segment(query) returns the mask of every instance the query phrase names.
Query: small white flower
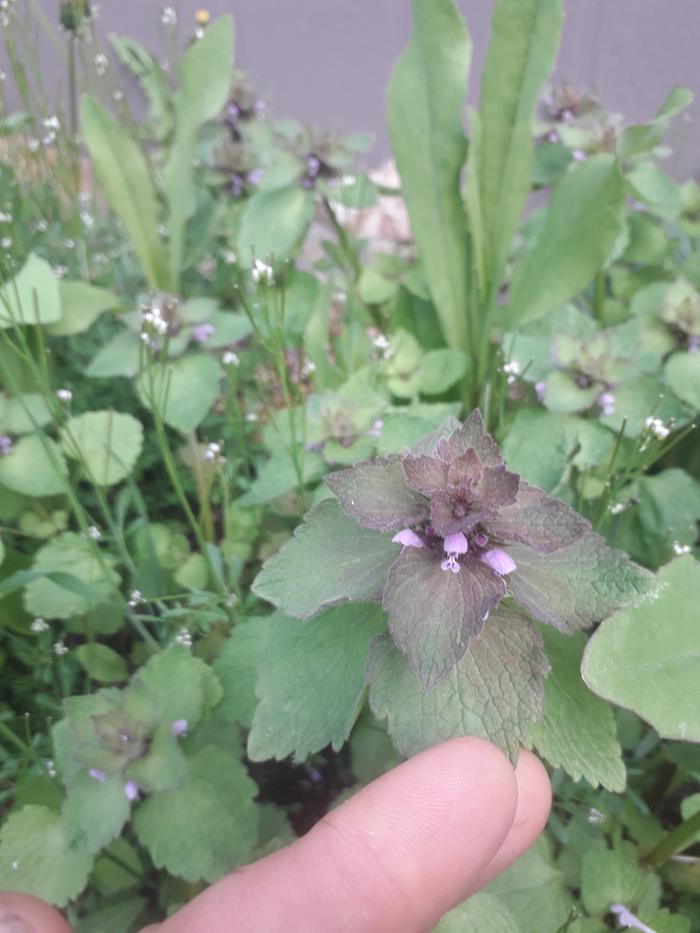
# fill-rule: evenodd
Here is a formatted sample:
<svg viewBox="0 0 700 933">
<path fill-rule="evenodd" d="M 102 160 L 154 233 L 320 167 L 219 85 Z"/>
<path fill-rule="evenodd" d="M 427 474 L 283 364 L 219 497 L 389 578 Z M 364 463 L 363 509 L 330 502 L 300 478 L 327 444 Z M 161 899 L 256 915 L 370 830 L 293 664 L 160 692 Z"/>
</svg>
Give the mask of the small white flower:
<svg viewBox="0 0 700 933">
<path fill-rule="evenodd" d="M 37 138 L 31 138 L 28 142 L 28 146 L 29 150 L 33 153 L 37 152 L 40 147 L 40 142 Z"/>
<path fill-rule="evenodd" d="M 54 761 L 51 759 L 46 760 L 46 771 L 51 778 L 55 778 L 57 773 Z"/>
<path fill-rule="evenodd" d="M 268 264 L 256 258 L 253 261 L 251 272 L 251 278 L 255 283 L 264 282 L 271 286 L 274 284 L 274 275 L 272 267 Z"/>
<path fill-rule="evenodd" d="M 30 630 L 34 633 L 41 633 L 47 631 L 49 628 L 49 624 L 42 618 L 36 617 L 30 626 Z"/>
<path fill-rule="evenodd" d="M 622 513 L 626 507 L 625 503 L 619 502 L 615 502 L 608 505 L 608 510 L 611 514 L 616 515 Z"/>
<path fill-rule="evenodd" d="M 237 255 L 232 251 L 228 250 L 224 250 L 221 255 L 223 262 L 227 265 L 233 265 L 237 263 Z"/>
<path fill-rule="evenodd" d="M 46 220 L 42 219 L 37 222 L 35 226 L 37 231 L 41 233 L 46 232 L 48 228 L 48 224 Z"/>
<path fill-rule="evenodd" d="M 670 428 L 665 425 L 661 419 L 650 416 L 645 421 L 645 427 L 659 439 L 664 439 L 670 435 Z"/>
<path fill-rule="evenodd" d="M 188 648 L 192 646 L 192 637 L 188 630 L 182 627 L 177 634 L 174 639 L 176 643 Z"/>
<path fill-rule="evenodd" d="M 53 644 L 53 652 L 58 656 L 62 656 L 66 654 L 69 650 L 63 641 L 59 640 Z"/>
<path fill-rule="evenodd" d="M 675 541 L 672 546 L 673 552 L 678 556 L 687 554 L 691 552 L 691 546 Z"/>
<path fill-rule="evenodd" d="M 130 592 L 127 603 L 127 607 L 132 609 L 136 607 L 144 602 L 144 598 L 142 594 L 138 589 L 135 589 Z"/>
<path fill-rule="evenodd" d="M 13 219 L 11 214 L 7 212 L 0 212 L 0 223 L 10 223 Z"/>
<path fill-rule="evenodd" d="M 90 525 L 87 531 L 87 536 L 92 540 L 96 541 L 100 539 L 102 535 L 101 530 L 95 525 Z"/>
<path fill-rule="evenodd" d="M 599 810 L 593 807 L 589 809 L 586 818 L 588 823 L 595 825 L 600 825 L 606 821 L 606 816 Z"/>
<path fill-rule="evenodd" d="M 60 279 L 64 278 L 69 269 L 64 265 L 58 264 L 52 267 L 54 274 Z"/>
<path fill-rule="evenodd" d="M 385 334 L 380 334 L 374 338 L 373 343 L 374 346 L 381 351 L 385 351 L 389 349 L 390 345 L 389 339 Z"/>
<path fill-rule="evenodd" d="M 94 59 L 94 63 L 96 71 L 99 76 L 103 76 L 106 72 L 109 66 L 109 61 L 107 57 L 104 53 L 98 53 Z"/>
<path fill-rule="evenodd" d="M 172 6 L 166 6 L 162 8 L 161 17 L 161 23 L 165 26 L 174 26 L 177 22 L 177 14 L 175 10 Z"/>
<path fill-rule="evenodd" d="M 71 389 L 66 388 L 61 388 L 56 391 L 56 396 L 58 400 L 65 403 L 69 403 L 73 398 Z"/>
<path fill-rule="evenodd" d="M 316 368 L 316 364 L 310 360 L 306 360 L 302 367 L 302 375 L 307 376 L 315 372 Z"/>
<path fill-rule="evenodd" d="M 240 365 L 240 358 L 235 352 L 231 351 L 225 351 L 222 356 L 222 362 L 224 366 L 232 366 L 236 367 Z"/>
<path fill-rule="evenodd" d="M 507 374 L 514 375 L 518 375 L 521 371 L 521 367 L 519 362 L 515 360 L 507 361 L 503 366 L 503 371 Z"/>
<path fill-rule="evenodd" d="M 12 237 L 5 237 L 0 240 L 0 246 L 2 249 L 9 250 L 13 243 Z"/>
<path fill-rule="evenodd" d="M 53 115 L 43 120 L 43 124 L 46 129 L 58 131 L 60 128 L 60 121 L 56 115 Z"/>
<path fill-rule="evenodd" d="M 91 228 L 94 223 L 94 219 L 92 215 L 87 211 L 81 211 L 80 216 L 83 223 L 86 227 Z"/>
</svg>

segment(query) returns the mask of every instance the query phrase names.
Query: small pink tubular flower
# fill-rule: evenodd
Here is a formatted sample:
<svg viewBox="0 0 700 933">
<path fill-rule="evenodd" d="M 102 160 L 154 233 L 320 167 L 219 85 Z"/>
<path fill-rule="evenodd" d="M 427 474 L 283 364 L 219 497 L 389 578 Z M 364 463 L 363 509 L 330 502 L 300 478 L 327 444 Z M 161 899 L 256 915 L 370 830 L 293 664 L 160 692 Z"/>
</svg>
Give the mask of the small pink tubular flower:
<svg viewBox="0 0 700 933">
<path fill-rule="evenodd" d="M 133 801 L 137 799 L 139 794 L 139 790 L 138 786 L 136 782 L 132 780 L 127 780 L 124 785 L 124 793 L 128 801 Z"/>
<path fill-rule="evenodd" d="M 106 774 L 102 769 L 93 768 L 88 771 L 90 777 L 95 780 L 101 783 L 106 780 Z"/>
<path fill-rule="evenodd" d="M 508 553 L 501 549 L 496 548 L 485 552 L 480 558 L 482 562 L 486 564 L 497 573 L 501 575 L 506 575 L 512 572 L 516 569 L 516 563 Z"/>
<path fill-rule="evenodd" d="M 188 723 L 186 719 L 180 719 L 172 722 L 170 727 L 170 731 L 171 735 L 175 737 L 185 735 L 187 732 L 188 727 Z"/>
<path fill-rule="evenodd" d="M 444 537 L 444 550 L 447 555 L 446 559 L 440 564 L 443 571 L 459 572 L 460 566 L 457 557 L 468 552 L 468 542 L 466 537 L 463 533 L 459 532 Z"/>
<path fill-rule="evenodd" d="M 393 542 L 401 544 L 404 547 L 423 548 L 424 545 L 420 537 L 411 529 L 405 528 L 398 532 L 392 539 Z"/>
</svg>

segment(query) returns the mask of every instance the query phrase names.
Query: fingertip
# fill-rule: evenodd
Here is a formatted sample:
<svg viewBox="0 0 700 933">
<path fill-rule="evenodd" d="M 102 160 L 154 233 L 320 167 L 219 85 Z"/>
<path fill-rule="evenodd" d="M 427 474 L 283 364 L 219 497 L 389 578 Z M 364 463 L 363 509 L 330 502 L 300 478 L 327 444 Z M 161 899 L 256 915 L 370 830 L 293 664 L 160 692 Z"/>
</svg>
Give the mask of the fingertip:
<svg viewBox="0 0 700 933">
<path fill-rule="evenodd" d="M 43 901 L 26 894 L 15 892 L 6 891 L 0 893 L 0 930 L 9 933 L 71 933 L 70 927 L 63 917 L 53 908 Z"/>
</svg>

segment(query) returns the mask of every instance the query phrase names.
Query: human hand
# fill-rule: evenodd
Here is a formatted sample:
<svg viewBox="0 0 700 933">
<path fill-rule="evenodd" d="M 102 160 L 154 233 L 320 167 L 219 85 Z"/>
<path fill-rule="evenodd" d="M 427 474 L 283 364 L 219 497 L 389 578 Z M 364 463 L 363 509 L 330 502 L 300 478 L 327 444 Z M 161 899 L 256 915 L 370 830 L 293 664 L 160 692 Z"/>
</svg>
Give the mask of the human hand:
<svg viewBox="0 0 700 933">
<path fill-rule="evenodd" d="M 550 786 L 544 767 L 530 752 L 522 752 L 515 772 L 501 752 L 484 740 L 459 737 L 425 751 L 374 781 L 319 822 L 307 835 L 286 848 L 221 879 L 163 923 L 146 928 L 142 933 L 297 933 L 421 933 L 432 929 L 442 915 L 498 875 L 533 843 L 544 826 L 550 806 Z M 0 933 L 71 933 L 67 922 L 45 904 L 25 895 L 0 893 Z"/>
</svg>

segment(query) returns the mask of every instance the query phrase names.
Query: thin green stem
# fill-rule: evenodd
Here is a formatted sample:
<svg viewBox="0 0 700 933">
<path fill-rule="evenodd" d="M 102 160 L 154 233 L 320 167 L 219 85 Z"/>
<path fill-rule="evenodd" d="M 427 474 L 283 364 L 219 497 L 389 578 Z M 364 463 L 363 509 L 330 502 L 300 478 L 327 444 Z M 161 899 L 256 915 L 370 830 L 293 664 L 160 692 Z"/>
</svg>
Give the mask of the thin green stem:
<svg viewBox="0 0 700 933">
<path fill-rule="evenodd" d="M 693 843 L 700 830 L 700 810 L 665 836 L 647 855 L 645 859 L 646 864 L 652 868 L 658 868 L 666 862 L 674 855 L 682 851 Z"/>
<path fill-rule="evenodd" d="M 3 737 L 26 755 L 34 758 L 35 750 L 18 737 L 5 723 L 0 720 L 0 736 L 4 736 Z"/>
</svg>

